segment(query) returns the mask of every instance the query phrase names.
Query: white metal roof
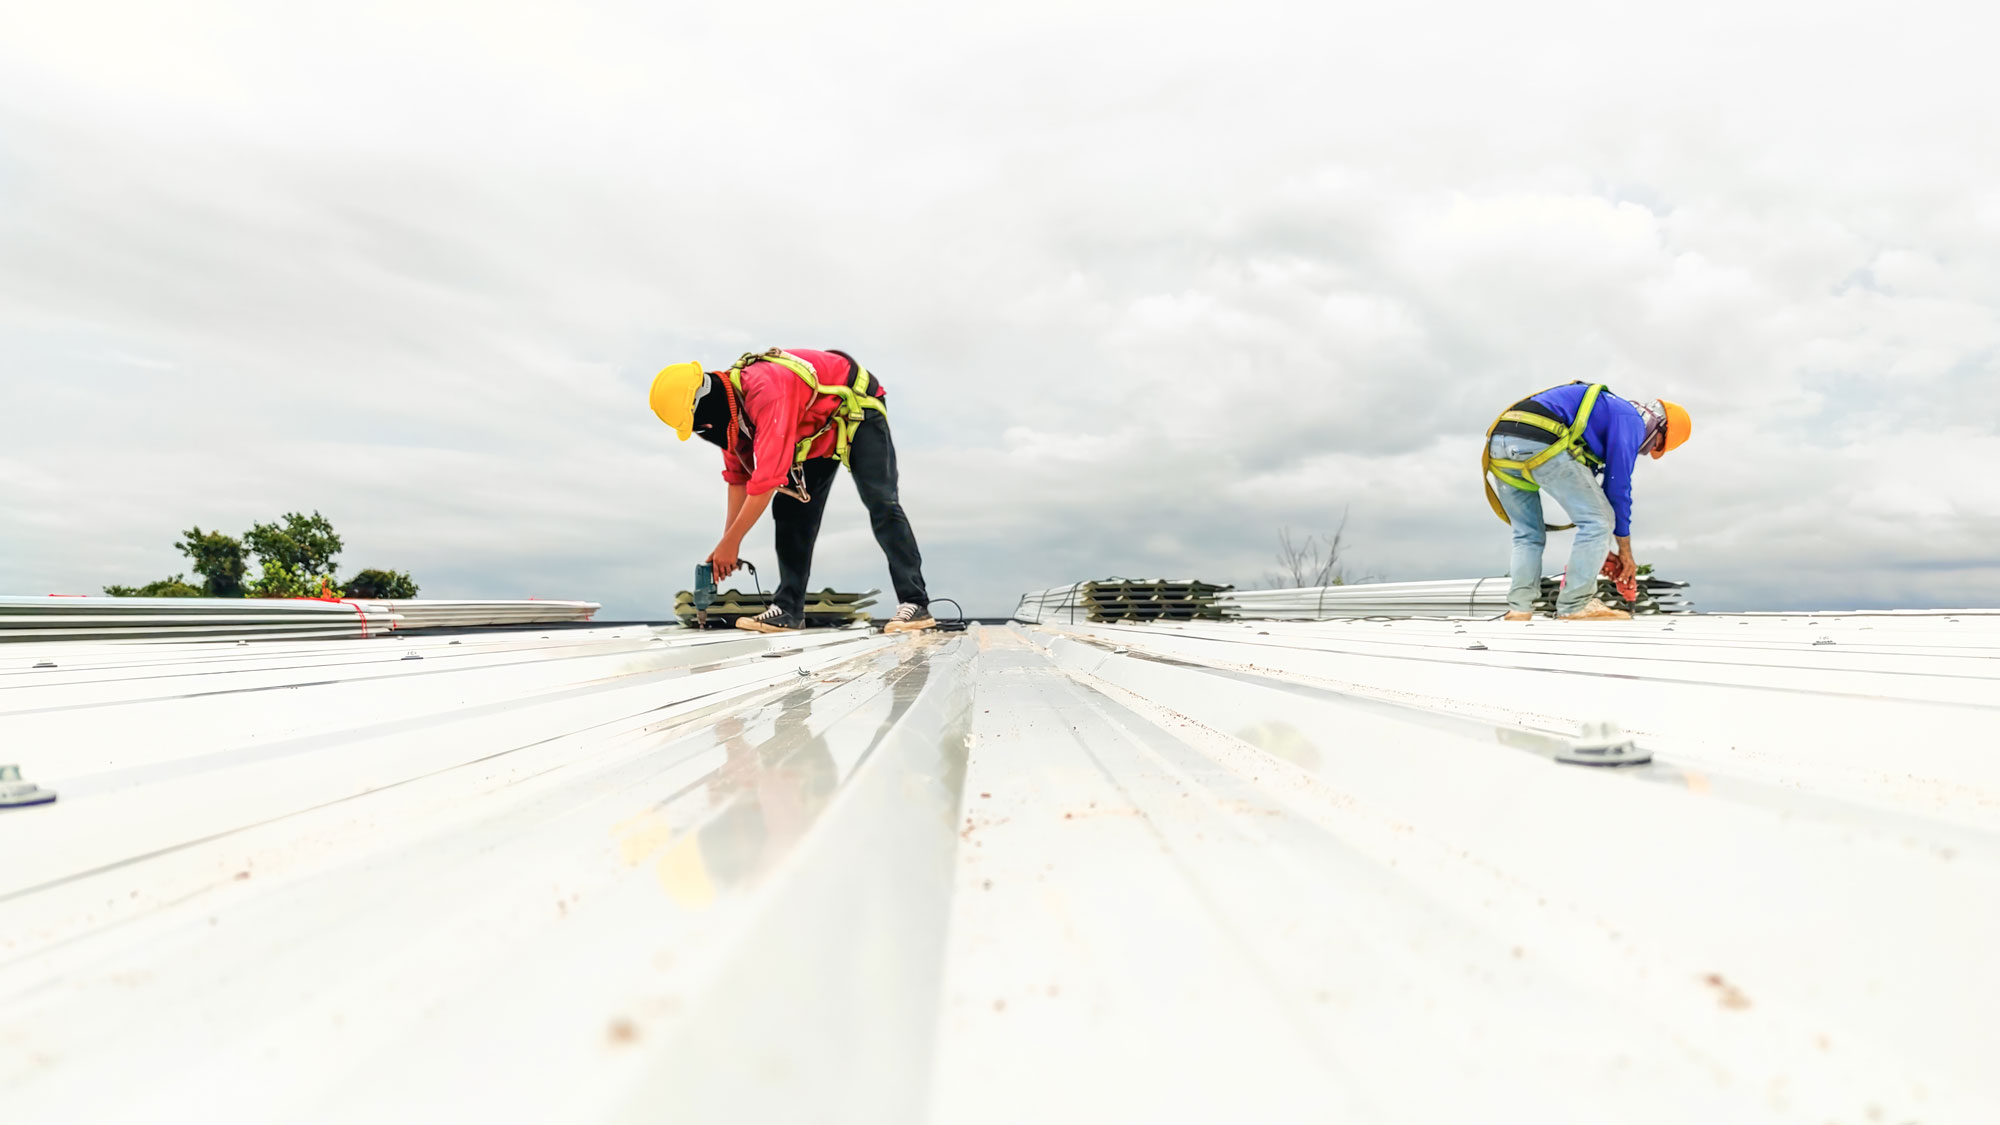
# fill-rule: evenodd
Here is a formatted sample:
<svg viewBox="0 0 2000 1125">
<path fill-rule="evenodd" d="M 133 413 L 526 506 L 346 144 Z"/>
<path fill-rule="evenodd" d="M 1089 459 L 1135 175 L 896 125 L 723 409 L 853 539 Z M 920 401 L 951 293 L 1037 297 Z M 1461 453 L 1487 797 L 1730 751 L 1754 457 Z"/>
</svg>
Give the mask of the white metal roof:
<svg viewBox="0 0 2000 1125">
<path fill-rule="evenodd" d="M 1988 1065 L 2000 1010 L 2000 754 L 2000 617 L 1681 617 L 1612 624 L 1372 621 L 995 628 L 898 639 L 847 631 L 772 638 L 621 627 L 289 643 L 33 645 L 0 651 L 0 759 L 61 796 L 55 804 L 0 812 L 0 1103 L 6 1120 L 1496 1121 L 1988 1121 L 2000 1114 L 2000 1083 Z M 1548 757 L 1582 721 L 1617 720 L 1657 759 L 1610 771 L 1558 765 Z"/>
</svg>

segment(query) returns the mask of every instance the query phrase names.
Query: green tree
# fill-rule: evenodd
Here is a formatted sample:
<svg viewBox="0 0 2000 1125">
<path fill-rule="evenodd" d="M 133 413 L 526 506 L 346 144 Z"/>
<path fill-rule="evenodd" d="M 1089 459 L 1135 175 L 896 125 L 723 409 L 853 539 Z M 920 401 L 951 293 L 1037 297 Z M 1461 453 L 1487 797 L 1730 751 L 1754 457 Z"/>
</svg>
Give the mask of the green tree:
<svg viewBox="0 0 2000 1125">
<path fill-rule="evenodd" d="M 138 587 L 114 585 L 103 587 L 105 595 L 116 597 L 200 597 L 205 595 L 204 589 L 187 583 L 181 574 Z"/>
<path fill-rule="evenodd" d="M 108 596 L 194 597 L 270 597 L 277 598 L 339 596 L 382 599 L 415 598 L 419 588 L 408 572 L 364 568 L 344 585 L 337 580 L 335 563 L 344 543 L 327 519 L 315 510 L 310 516 L 289 512 L 274 523 L 257 523 L 240 538 L 194 526 L 184 532 L 175 548 L 192 560 L 194 572 L 202 578 L 201 586 L 190 585 L 181 574 L 139 587 L 116 585 L 103 587 Z M 249 557 L 254 555 L 260 567 L 258 578 L 246 584 Z"/>
<path fill-rule="evenodd" d="M 202 592 L 211 597 L 243 597 L 245 592 L 244 581 L 247 571 L 244 542 L 217 531 L 205 532 L 197 525 L 184 532 L 182 540 L 175 548 L 191 559 L 193 570 L 203 578 Z"/>
<path fill-rule="evenodd" d="M 294 512 L 285 514 L 279 523 L 254 525 L 243 540 L 259 559 L 260 575 L 249 588 L 253 597 L 316 597 L 335 585 L 334 564 L 343 542 L 328 521 L 316 511 L 310 517 Z"/>
<path fill-rule="evenodd" d="M 417 597 L 418 587 L 408 572 L 376 569 L 362 569 L 345 585 L 345 596 L 357 599 L 404 599 Z"/>
</svg>

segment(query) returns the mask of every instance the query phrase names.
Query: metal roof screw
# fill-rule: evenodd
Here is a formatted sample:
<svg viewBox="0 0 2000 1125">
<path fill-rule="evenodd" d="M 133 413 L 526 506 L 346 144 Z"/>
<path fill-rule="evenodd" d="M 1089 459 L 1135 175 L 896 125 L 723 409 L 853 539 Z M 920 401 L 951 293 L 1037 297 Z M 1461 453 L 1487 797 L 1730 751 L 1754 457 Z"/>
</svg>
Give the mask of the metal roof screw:
<svg viewBox="0 0 2000 1125">
<path fill-rule="evenodd" d="M 40 788 L 36 785 L 22 780 L 18 765 L 0 765 L 0 808 L 17 807 L 53 802 L 58 795 L 53 791 Z"/>
<path fill-rule="evenodd" d="M 1564 763 L 1601 766 L 1640 764 L 1651 761 L 1650 752 L 1637 747 L 1632 738 L 1623 732 L 1616 722 L 1605 720 L 1583 724 L 1578 736 L 1556 752 L 1556 760 Z"/>
</svg>

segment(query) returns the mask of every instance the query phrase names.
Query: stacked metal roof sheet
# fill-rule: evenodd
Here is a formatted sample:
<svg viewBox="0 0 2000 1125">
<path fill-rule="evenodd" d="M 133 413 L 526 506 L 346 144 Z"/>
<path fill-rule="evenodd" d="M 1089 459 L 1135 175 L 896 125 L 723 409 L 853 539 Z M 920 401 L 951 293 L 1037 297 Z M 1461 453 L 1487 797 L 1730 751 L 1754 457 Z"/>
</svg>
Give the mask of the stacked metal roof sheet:
<svg viewBox="0 0 2000 1125">
<path fill-rule="evenodd" d="M 1345 617 L 1479 617 L 1494 616 L 1505 612 L 1509 579 L 1504 576 L 1495 578 L 1345 585 L 1264 590 L 1237 590 L 1221 599 L 1220 606 L 1225 617 L 1272 619 L 1321 620 Z"/>
<path fill-rule="evenodd" d="M 362 637 L 389 631 L 397 621 L 397 613 L 381 603 L 300 599 L 86 597 L 40 597 L 0 596 L 0 641 L 185 638 L 190 639 L 289 639 Z"/>
<path fill-rule="evenodd" d="M 323 599 L 70 597 L 8 597 L 0 597 L 0 640 L 164 639 L 291 639 L 365 637 L 389 631 L 588 621 L 600 607 L 598 603 L 539 599 L 495 600 L 400 599 L 391 600 Z"/>
<path fill-rule="evenodd" d="M 1012 616 L 1014 620 L 1031 624 L 1046 622 L 1081 622 L 1089 620 L 1089 611 L 1083 603 L 1082 595 L 1087 583 L 1073 583 L 1067 585 L 1029 592 L 1022 595 Z"/>
<path fill-rule="evenodd" d="M 1027 624 L 1048 621 L 1127 621 L 1221 619 L 1216 599 L 1232 588 L 1193 579 L 1165 579 L 1135 580 L 1116 578 L 1077 583 L 1024 594 L 1012 617 Z"/>
<path fill-rule="evenodd" d="M 387 609 L 395 617 L 395 628 L 399 631 L 432 628 L 460 628 L 589 621 L 601 607 L 599 603 L 583 601 L 534 599 L 501 600 L 394 599 L 369 602 Z"/>
<path fill-rule="evenodd" d="M 997 628 L 896 638 L 851 629 L 770 637 L 623 626 L 238 645 L 53 643 L 0 664 L 0 782 L 56 791 L 55 803 L 0 810 L 0 1114 L 7 1122 L 356 1120 L 967 1122 L 1161 1121 L 1976 1122 L 2000 1120 L 2000 1077 L 1990 1063 L 2000 1004 L 2000 772 L 1989 749 L 2000 712 L 2000 616 L 1658 617 L 1612 623 L 1464 621 L 1174 622 Z M 1651 765 L 1590 769 L 1552 760 L 1604 721 L 1653 754 Z"/>
<path fill-rule="evenodd" d="M 1355 617 L 1491 617 L 1506 613 L 1509 578 L 1499 577 L 1391 583 L 1375 583 L 1267 590 L 1238 590 L 1220 597 L 1219 606 L 1224 617 L 1281 620 L 1327 620 Z M 1638 600 L 1626 602 L 1609 579 L 1599 579 L 1598 596 L 1608 604 L 1640 614 L 1693 612 L 1685 593 L 1688 583 L 1642 576 Z M 1552 613 L 1561 579 L 1543 578 L 1535 609 Z"/>
<path fill-rule="evenodd" d="M 867 609 L 874 604 L 879 590 L 860 592 L 841 592 L 828 588 L 815 593 L 809 591 L 803 608 L 806 626 L 818 628 L 838 628 L 869 619 Z M 717 593 L 706 614 L 707 628 L 729 628 L 740 618 L 762 614 L 772 603 L 773 594 L 766 592 L 743 592 L 732 588 Z M 676 597 L 675 614 L 683 624 L 693 628 L 697 625 L 697 612 L 693 603 L 693 592 L 683 590 Z"/>
</svg>

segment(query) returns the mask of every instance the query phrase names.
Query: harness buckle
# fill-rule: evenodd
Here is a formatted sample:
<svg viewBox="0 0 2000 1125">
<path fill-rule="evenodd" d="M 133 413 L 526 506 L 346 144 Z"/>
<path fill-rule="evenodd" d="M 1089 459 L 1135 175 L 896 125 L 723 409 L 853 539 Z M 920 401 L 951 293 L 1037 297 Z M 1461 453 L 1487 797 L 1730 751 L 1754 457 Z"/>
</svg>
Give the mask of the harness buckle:
<svg viewBox="0 0 2000 1125">
<path fill-rule="evenodd" d="M 811 496 L 806 485 L 803 466 L 795 464 L 790 471 L 786 484 L 774 489 L 776 493 L 790 497 L 801 503 L 811 504 Z"/>
</svg>

